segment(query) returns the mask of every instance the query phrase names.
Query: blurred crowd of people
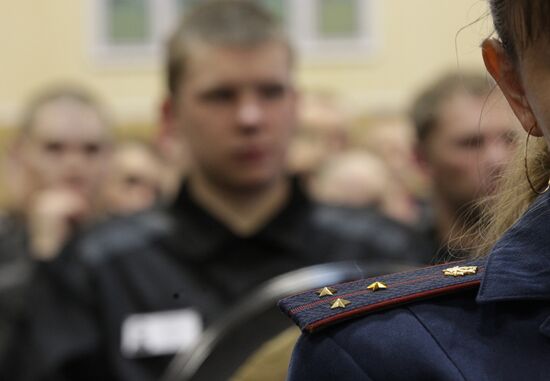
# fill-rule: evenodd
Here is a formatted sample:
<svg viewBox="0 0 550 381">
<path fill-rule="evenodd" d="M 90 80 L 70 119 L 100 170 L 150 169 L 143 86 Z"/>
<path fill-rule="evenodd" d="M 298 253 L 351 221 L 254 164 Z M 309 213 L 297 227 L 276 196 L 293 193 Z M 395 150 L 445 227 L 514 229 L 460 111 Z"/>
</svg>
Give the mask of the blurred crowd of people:
<svg viewBox="0 0 550 381">
<path fill-rule="evenodd" d="M 419 264 L 440 262 L 467 254 L 468 247 L 452 247 L 453 237 L 463 237 L 479 217 L 475 201 L 492 194 L 522 132 L 502 94 L 483 73 L 449 72 L 421 89 L 407 110 L 356 110 L 327 90 L 299 94 L 293 82 L 290 49 L 273 20 L 260 9 L 238 0 L 216 7 L 203 6 L 181 24 L 168 45 L 167 99 L 161 110 L 162 122 L 148 140 L 119 140 L 107 112 L 84 87 L 59 85 L 45 90 L 28 103 L 4 160 L 11 199 L 0 220 L 0 357 L 14 379 L 28 380 L 71 379 L 149 380 L 157 378 L 168 360 L 154 357 L 174 353 L 173 348 L 154 349 L 124 341 L 122 330 L 138 330 L 127 318 L 132 315 L 191 308 L 206 326 L 254 287 L 279 274 L 316 263 L 344 260 L 364 261 L 390 259 Z M 140 351 L 149 351 L 154 361 L 143 360 Z"/>
</svg>

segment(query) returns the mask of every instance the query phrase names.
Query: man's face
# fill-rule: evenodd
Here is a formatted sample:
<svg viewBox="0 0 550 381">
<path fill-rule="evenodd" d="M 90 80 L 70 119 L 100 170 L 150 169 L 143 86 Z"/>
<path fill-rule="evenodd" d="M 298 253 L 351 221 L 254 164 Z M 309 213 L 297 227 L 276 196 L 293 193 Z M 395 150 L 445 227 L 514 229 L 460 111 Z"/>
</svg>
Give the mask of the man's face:
<svg viewBox="0 0 550 381">
<path fill-rule="evenodd" d="M 175 125 L 183 132 L 192 157 L 191 177 L 200 176 L 219 186 L 241 189 L 251 189 L 267 186 L 283 176 L 288 143 L 296 121 L 296 96 L 292 81 L 288 49 L 279 42 L 268 42 L 256 47 L 247 48 L 220 46 L 198 43 L 191 49 L 192 53 L 188 63 L 186 75 L 179 87 L 179 93 L 175 100 L 173 113 Z"/>
<path fill-rule="evenodd" d="M 496 92 L 486 100 L 485 97 L 478 97 L 465 94 L 457 94 L 442 104 L 439 114 L 439 121 L 425 144 L 425 157 L 437 194 L 456 208 L 460 208 L 482 196 L 492 194 L 495 189 L 495 181 L 514 152 L 521 126 L 500 92 Z"/>
<path fill-rule="evenodd" d="M 21 145 L 20 158 L 25 174 L 25 185 L 31 194 L 44 189 L 59 188 L 67 188 L 76 192 L 88 200 L 96 197 L 107 163 L 110 143 L 108 128 L 95 110 L 88 106 L 69 99 L 58 99 L 44 104 L 37 112 L 33 125 Z"/>
</svg>

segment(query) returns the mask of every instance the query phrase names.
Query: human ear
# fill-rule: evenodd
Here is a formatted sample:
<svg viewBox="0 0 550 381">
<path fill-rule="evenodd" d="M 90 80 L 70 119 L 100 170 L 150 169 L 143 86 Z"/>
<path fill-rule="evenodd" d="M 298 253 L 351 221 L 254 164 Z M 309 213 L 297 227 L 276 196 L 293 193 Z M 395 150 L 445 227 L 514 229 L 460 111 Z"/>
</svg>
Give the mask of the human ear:
<svg viewBox="0 0 550 381">
<path fill-rule="evenodd" d="M 498 85 L 509 103 L 513 111 L 526 131 L 532 135 L 539 137 L 543 135 L 536 122 L 536 120 L 526 97 L 520 75 L 515 64 L 508 55 L 500 42 L 494 39 L 486 39 L 482 45 L 482 53 L 485 65 L 487 69 Z"/>
<path fill-rule="evenodd" d="M 432 169 L 430 163 L 430 155 L 428 151 L 429 149 L 427 141 L 422 143 L 420 142 L 416 142 L 413 151 L 413 158 L 418 167 L 428 178 L 432 178 Z"/>
<path fill-rule="evenodd" d="M 159 110 L 160 124 L 159 135 L 162 136 L 169 135 L 173 135 L 174 131 L 175 119 L 175 107 L 173 99 L 171 97 L 167 97 L 160 105 Z"/>
<path fill-rule="evenodd" d="M 178 130 L 176 120 L 175 101 L 173 97 L 168 97 L 160 104 L 159 111 L 159 127 L 157 131 L 156 137 L 156 141 L 162 151 L 166 146 L 171 144 L 171 143 L 178 135 Z"/>
</svg>

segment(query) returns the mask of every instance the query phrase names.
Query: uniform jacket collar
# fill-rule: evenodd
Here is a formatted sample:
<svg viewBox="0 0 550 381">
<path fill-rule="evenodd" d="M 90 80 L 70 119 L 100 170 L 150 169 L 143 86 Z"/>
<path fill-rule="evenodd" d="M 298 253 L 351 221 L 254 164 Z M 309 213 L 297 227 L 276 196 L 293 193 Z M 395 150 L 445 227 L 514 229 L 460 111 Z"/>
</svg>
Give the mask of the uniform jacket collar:
<svg viewBox="0 0 550 381">
<path fill-rule="evenodd" d="M 197 259 L 207 259 L 212 257 L 231 241 L 242 239 L 231 231 L 225 224 L 216 218 L 196 202 L 190 194 L 188 185 L 185 181 L 181 188 L 177 198 L 172 206 L 171 211 L 174 215 L 178 232 L 177 237 L 177 246 L 191 257 Z M 301 189 L 297 178 L 292 178 L 290 195 L 288 201 L 274 217 L 262 228 L 258 232 L 247 238 L 255 238 L 271 244 L 283 245 L 282 250 L 304 251 L 307 244 L 300 239 L 301 235 L 296 233 L 302 230 L 302 225 L 304 214 L 308 215 L 313 204 Z"/>
<path fill-rule="evenodd" d="M 497 243 L 489 255 L 484 277 L 476 300 L 481 303 L 510 300 L 550 300 L 550 192 L 546 192 L 535 201 L 524 215 L 511 227 Z"/>
</svg>

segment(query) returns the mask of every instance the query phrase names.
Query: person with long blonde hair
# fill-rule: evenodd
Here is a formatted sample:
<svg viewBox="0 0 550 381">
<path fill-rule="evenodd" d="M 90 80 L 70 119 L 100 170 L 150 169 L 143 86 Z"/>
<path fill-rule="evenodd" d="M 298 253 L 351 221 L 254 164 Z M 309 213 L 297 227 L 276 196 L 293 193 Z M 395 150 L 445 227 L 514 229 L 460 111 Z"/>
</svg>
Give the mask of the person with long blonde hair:
<svg viewBox="0 0 550 381">
<path fill-rule="evenodd" d="M 491 203 L 482 229 L 478 229 L 478 253 L 473 259 L 343 284 L 303 293 L 280 301 L 280 306 L 304 331 L 295 348 L 289 370 L 289 380 L 500 380 L 550 380 L 550 236 L 549 145 L 550 141 L 550 4 L 547 0 L 489 0 L 490 7 L 498 37 L 486 39 L 482 45 L 482 53 L 487 69 L 499 86 L 529 137 L 515 164 L 504 177 L 499 194 Z"/>
</svg>

